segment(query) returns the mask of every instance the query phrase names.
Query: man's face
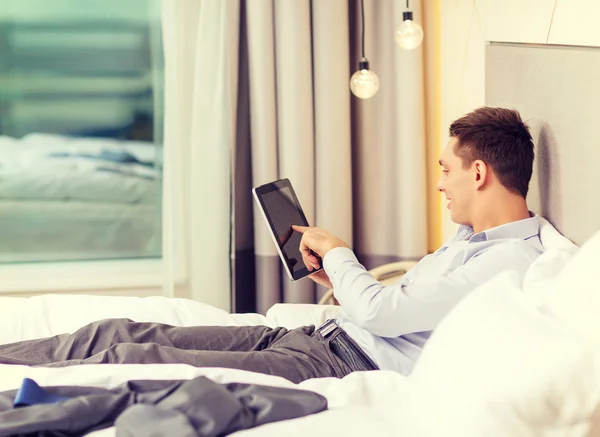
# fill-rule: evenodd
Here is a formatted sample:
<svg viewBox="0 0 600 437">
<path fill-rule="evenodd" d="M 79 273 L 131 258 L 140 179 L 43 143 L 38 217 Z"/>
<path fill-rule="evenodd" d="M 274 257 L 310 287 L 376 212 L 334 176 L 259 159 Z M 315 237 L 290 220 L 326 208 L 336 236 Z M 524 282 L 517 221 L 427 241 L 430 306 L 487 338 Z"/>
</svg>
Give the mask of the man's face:
<svg viewBox="0 0 600 437">
<path fill-rule="evenodd" d="M 440 158 L 440 164 L 442 168 L 442 173 L 438 182 L 437 189 L 443 193 L 448 201 L 447 207 L 450 209 L 451 218 L 455 223 L 467 225 L 472 225 L 471 220 L 473 199 L 476 191 L 474 180 L 474 175 L 470 168 L 464 170 L 462 159 L 455 154 L 454 149 L 459 140 L 455 137 L 451 137 L 447 145 Z"/>
</svg>

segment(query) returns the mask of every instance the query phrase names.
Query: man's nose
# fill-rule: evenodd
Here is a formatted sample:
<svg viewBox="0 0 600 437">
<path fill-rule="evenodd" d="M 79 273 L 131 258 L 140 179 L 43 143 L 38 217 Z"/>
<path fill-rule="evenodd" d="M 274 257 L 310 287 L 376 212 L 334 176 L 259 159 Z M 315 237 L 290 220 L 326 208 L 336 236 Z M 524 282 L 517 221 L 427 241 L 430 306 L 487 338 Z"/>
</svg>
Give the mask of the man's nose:
<svg viewBox="0 0 600 437">
<path fill-rule="evenodd" d="M 441 183 L 441 181 L 438 181 L 436 188 L 439 192 L 443 192 L 445 191 Z"/>
</svg>

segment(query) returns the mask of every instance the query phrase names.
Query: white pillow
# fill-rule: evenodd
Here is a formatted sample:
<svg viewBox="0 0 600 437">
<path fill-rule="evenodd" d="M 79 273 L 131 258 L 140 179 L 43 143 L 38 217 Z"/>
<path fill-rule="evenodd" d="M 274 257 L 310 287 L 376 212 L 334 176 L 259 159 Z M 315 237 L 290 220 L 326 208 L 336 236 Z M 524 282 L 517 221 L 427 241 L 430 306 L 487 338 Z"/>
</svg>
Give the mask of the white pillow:
<svg viewBox="0 0 600 437">
<path fill-rule="evenodd" d="M 532 264 L 529 268 L 523 280 L 523 290 L 533 301 L 539 305 L 543 302 L 543 297 L 555 278 L 578 250 L 577 246 L 557 231 L 552 224 L 542 217 L 539 217 L 540 227 L 540 239 L 545 250 Z"/>
<path fill-rule="evenodd" d="M 600 402 L 600 379 L 595 372 L 594 355 L 585 341 L 556 320 L 540 312 L 516 285 L 519 279 L 514 272 L 506 272 L 487 282 L 460 302 L 440 324 L 425 347 L 410 379 L 407 397 L 401 408 L 402 427 L 397 434 L 414 437 L 431 436 L 491 437 L 496 436 L 585 436 L 589 430 L 591 416 Z"/>
<path fill-rule="evenodd" d="M 579 247 L 564 236 L 544 217 L 538 216 L 538 218 L 540 225 L 539 233 L 542 244 L 546 250 L 555 250 L 574 251 Z"/>
<path fill-rule="evenodd" d="M 578 252 L 562 270 L 544 295 L 543 308 L 561 319 L 568 325 L 585 337 L 594 345 L 594 349 L 600 354 L 600 232 L 596 232 L 581 248 Z"/>
<path fill-rule="evenodd" d="M 127 318 L 141 322 L 156 322 L 179 326 L 222 325 L 270 325 L 264 316 L 257 314 L 230 314 L 220 309 L 193 300 L 157 296 L 143 297 L 47 294 L 26 298 L 0 297 L 0 344 L 51 336 L 64 333 L 70 333 L 93 321 L 109 318 Z"/>
</svg>

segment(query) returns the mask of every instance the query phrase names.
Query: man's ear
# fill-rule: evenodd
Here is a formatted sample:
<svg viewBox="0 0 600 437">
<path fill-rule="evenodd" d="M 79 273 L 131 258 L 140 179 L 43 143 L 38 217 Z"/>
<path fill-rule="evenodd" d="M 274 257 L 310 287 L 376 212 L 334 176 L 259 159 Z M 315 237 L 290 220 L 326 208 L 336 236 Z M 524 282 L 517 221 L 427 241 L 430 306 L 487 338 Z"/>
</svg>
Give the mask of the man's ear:
<svg viewBox="0 0 600 437">
<path fill-rule="evenodd" d="M 472 167 L 474 172 L 475 182 L 475 188 L 478 190 L 484 187 L 488 180 L 489 176 L 489 168 L 486 163 L 480 160 L 474 160 Z"/>
</svg>

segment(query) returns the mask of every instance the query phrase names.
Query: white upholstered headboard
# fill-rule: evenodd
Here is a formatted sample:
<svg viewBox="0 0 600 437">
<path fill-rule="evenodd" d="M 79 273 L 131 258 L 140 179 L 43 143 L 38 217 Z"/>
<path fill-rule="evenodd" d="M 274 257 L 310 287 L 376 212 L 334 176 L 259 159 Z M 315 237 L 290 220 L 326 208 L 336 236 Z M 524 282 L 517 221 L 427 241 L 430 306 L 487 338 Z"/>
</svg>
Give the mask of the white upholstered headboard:
<svg viewBox="0 0 600 437">
<path fill-rule="evenodd" d="M 577 244 L 581 244 L 594 233 L 600 230 L 600 201 L 598 197 L 600 185 L 600 102 L 600 81 L 597 76 L 600 69 L 600 48 L 555 46 L 543 46 L 493 43 L 486 47 L 485 97 L 486 105 L 518 109 L 523 118 L 530 126 L 536 149 L 536 156 L 528 200 L 531 209 L 547 218 L 561 232 Z"/>
</svg>

